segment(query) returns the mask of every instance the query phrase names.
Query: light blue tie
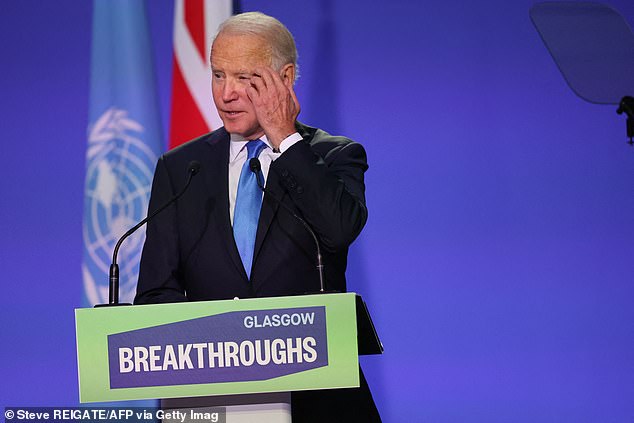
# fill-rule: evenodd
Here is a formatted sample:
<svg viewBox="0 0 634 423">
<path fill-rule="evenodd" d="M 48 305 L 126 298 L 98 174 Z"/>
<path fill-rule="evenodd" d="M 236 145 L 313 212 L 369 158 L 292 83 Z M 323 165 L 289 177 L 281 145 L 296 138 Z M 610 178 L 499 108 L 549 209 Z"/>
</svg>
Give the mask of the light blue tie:
<svg viewBox="0 0 634 423">
<path fill-rule="evenodd" d="M 249 279 L 253 260 L 255 240 L 262 200 L 262 191 L 258 186 L 255 173 L 250 170 L 249 162 L 253 158 L 257 158 L 266 145 L 264 142 L 258 139 L 247 142 L 247 146 L 248 155 L 242 169 L 238 186 L 236 202 L 234 210 L 234 217 L 233 226 L 234 238 L 246 272 Z M 258 171 L 258 179 L 263 180 L 262 172 Z"/>
</svg>

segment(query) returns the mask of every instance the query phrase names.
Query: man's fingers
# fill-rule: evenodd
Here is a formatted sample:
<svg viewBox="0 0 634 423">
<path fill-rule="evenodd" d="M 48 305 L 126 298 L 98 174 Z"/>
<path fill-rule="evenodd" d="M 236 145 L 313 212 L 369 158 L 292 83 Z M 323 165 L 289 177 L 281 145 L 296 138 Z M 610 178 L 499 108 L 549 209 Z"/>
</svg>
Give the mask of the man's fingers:
<svg viewBox="0 0 634 423">
<path fill-rule="evenodd" d="M 288 89 L 287 88 L 278 72 L 275 71 L 271 68 L 269 68 L 267 72 L 269 76 L 271 81 L 276 87 L 280 92 L 284 92 Z"/>
<path fill-rule="evenodd" d="M 250 85 L 246 87 L 246 92 L 247 96 L 252 103 L 259 98 L 260 93 L 258 91 L 254 86 L 255 85 L 251 84 Z"/>
<path fill-rule="evenodd" d="M 256 89 L 258 93 L 262 93 L 266 88 L 266 87 L 265 83 L 261 77 L 261 76 L 255 74 L 251 77 L 250 81 L 249 86 Z"/>
<path fill-rule="evenodd" d="M 264 84 L 267 90 L 268 90 L 278 97 L 281 95 L 283 96 L 288 93 L 288 87 L 284 83 L 281 76 L 273 68 L 269 67 L 263 68 L 257 68 L 255 71 L 256 74 L 260 75 L 260 79 Z"/>
<path fill-rule="evenodd" d="M 256 86 L 259 92 L 262 93 L 269 88 L 270 83 L 266 80 L 263 68 L 256 68 L 251 79 L 251 83 Z"/>
<path fill-rule="evenodd" d="M 265 86 L 270 89 L 276 85 L 274 80 L 273 77 L 273 70 L 269 67 L 264 67 L 260 68 L 255 68 L 255 73 L 259 75 L 260 79 L 264 82 Z"/>
</svg>

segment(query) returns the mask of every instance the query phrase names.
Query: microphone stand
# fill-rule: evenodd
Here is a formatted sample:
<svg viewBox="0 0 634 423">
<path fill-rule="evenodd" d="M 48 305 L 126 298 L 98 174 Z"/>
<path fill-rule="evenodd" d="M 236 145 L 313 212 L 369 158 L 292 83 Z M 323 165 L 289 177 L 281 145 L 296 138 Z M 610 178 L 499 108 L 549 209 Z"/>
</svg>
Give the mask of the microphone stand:
<svg viewBox="0 0 634 423">
<path fill-rule="evenodd" d="M 173 203 L 181 197 L 185 193 L 193 178 L 200 170 L 200 163 L 196 161 L 192 161 L 188 167 L 188 178 L 186 183 L 182 190 L 159 208 L 138 223 L 124 234 L 118 241 L 114 248 L 112 262 L 109 269 L 109 304 L 96 304 L 95 308 L 99 307 L 118 306 L 127 306 L 131 303 L 119 303 L 119 267 L 117 263 L 117 258 L 119 249 L 124 240 L 146 223 Z"/>
<path fill-rule="evenodd" d="M 300 217 L 289 207 L 285 204 L 270 191 L 266 189 L 260 180 L 259 175 L 261 168 L 260 160 L 256 158 L 252 158 L 249 163 L 249 168 L 255 175 L 258 186 L 264 193 L 269 195 L 279 204 L 284 208 L 303 225 L 310 234 L 315 242 L 317 253 L 317 264 L 316 268 L 318 269 L 320 288 L 319 293 L 326 293 L 325 288 L 325 282 L 323 268 L 324 270 L 319 242 L 313 230 L 304 219 Z"/>
<path fill-rule="evenodd" d="M 626 121 L 626 125 L 627 135 L 629 139 L 628 144 L 634 145 L 634 140 L 633 142 L 634 134 L 634 98 L 630 96 L 625 96 L 620 100 L 619 106 L 616 113 L 620 115 L 625 113 L 627 118 Z"/>
</svg>

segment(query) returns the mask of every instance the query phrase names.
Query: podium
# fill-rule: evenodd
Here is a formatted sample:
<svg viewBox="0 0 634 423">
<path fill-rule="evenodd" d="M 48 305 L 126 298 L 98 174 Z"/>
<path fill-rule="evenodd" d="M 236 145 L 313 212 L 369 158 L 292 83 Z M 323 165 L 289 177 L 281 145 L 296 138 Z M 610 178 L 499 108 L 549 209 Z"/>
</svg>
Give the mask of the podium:
<svg viewBox="0 0 634 423">
<path fill-rule="evenodd" d="M 337 293 L 296 296 L 98 308 L 76 310 L 76 328 L 80 402 L 91 402 L 269 393 L 322 389 L 359 387 L 358 354 L 381 354 L 383 350 L 362 297 L 353 293 Z"/>
</svg>

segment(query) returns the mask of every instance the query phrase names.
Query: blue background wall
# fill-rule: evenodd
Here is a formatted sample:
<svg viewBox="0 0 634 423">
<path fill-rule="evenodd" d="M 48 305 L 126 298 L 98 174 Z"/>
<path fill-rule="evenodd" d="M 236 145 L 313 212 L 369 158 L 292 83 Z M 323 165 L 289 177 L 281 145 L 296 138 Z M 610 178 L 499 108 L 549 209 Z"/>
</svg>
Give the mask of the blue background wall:
<svg viewBox="0 0 634 423">
<path fill-rule="evenodd" d="M 304 122 L 357 139 L 367 147 L 371 167 L 367 175 L 370 221 L 352 251 L 348 287 L 365 295 L 386 348 L 385 356 L 362 359 L 385 421 L 472 422 L 621 422 L 634 420 L 634 222 L 634 150 L 625 144 L 624 122 L 611 107 L 585 104 L 568 89 L 529 20 L 530 1 L 331 1 L 325 0 L 260 2 L 243 0 L 243 10 L 260 10 L 280 18 L 297 37 L 302 75 L 297 87 Z M 0 298 L 0 405 L 71 405 L 77 402 L 73 309 L 79 305 L 81 288 L 82 214 L 89 76 L 91 2 L 84 0 L 49 1 L 17 0 L 0 3 L 0 261 L 2 294 Z M 171 73 L 172 1 L 154 0 L 148 6 L 164 124 L 168 122 Z M 611 1 L 633 25 L 634 3 L 628 0 Z"/>
</svg>

